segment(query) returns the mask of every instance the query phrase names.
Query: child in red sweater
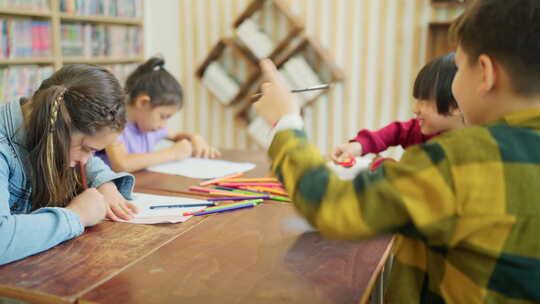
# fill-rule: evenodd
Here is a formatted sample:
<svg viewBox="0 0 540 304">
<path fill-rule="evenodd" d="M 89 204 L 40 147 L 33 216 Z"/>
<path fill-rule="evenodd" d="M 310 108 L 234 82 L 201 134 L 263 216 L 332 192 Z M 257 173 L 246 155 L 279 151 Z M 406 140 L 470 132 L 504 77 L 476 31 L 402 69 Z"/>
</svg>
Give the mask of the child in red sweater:
<svg viewBox="0 0 540 304">
<path fill-rule="evenodd" d="M 463 117 L 451 92 L 452 82 L 457 70 L 454 60 L 454 52 L 435 59 L 424 66 L 418 74 L 414 84 L 413 95 L 416 100 L 413 108 L 416 118 L 406 122 L 394 122 L 379 130 L 375 131 L 363 130 L 359 131 L 356 137 L 348 142 L 337 147 L 332 154 L 332 159 L 338 163 L 350 157 L 362 156 L 371 153 L 378 153 L 384 151 L 390 147 L 399 145 L 406 148 L 412 145 L 423 143 L 433 137 L 447 131 L 464 127 Z M 372 163 L 372 168 L 376 167 L 380 162 Z"/>
</svg>

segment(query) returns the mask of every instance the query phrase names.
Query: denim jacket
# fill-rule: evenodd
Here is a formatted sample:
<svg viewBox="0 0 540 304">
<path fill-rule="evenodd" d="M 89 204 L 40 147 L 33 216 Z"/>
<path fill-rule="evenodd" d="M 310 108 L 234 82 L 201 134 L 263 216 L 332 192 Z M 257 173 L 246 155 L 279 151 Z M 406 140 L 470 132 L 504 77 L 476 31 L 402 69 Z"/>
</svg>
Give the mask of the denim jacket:
<svg viewBox="0 0 540 304">
<path fill-rule="evenodd" d="M 25 133 L 21 106 L 20 102 L 15 101 L 4 105 L 0 105 L 0 265 L 24 258 L 48 249 L 62 242 L 83 234 L 84 228 L 78 215 L 65 208 L 51 207 L 41 208 L 31 212 L 33 203 L 31 199 L 31 183 L 29 173 L 30 162 L 25 144 Z M 91 157 L 85 166 L 89 187 L 98 187 L 110 181 L 114 182 L 122 195 L 129 200 L 134 184 L 134 176 L 124 173 L 118 174 L 113 172 L 98 157 Z"/>
</svg>

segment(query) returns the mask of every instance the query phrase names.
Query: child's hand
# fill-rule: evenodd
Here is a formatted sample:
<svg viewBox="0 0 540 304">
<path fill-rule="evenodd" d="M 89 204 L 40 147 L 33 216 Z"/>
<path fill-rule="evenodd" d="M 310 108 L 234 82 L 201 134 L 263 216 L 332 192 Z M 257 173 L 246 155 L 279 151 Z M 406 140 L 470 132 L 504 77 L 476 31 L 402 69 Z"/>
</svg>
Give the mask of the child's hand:
<svg viewBox="0 0 540 304">
<path fill-rule="evenodd" d="M 178 160 L 183 159 L 192 155 L 193 153 L 193 148 L 192 144 L 189 140 L 185 139 L 177 142 L 172 146 L 169 148 L 173 154 L 173 158 L 174 160 Z"/>
<path fill-rule="evenodd" d="M 191 143 L 193 147 L 193 151 L 192 156 L 194 157 L 209 158 L 215 158 L 220 156 L 221 155 L 219 151 L 213 147 L 209 146 L 205 140 L 201 136 L 197 135 L 191 137 Z"/>
<path fill-rule="evenodd" d="M 98 223 L 104 219 L 106 214 L 106 204 L 103 195 L 94 188 L 90 188 L 73 198 L 66 208 L 71 210 L 79 216 L 84 227 L 92 226 Z"/>
<path fill-rule="evenodd" d="M 133 204 L 125 199 L 119 192 L 115 185 L 111 182 L 104 184 L 97 189 L 104 196 L 105 202 L 107 206 L 107 211 L 106 215 L 110 220 L 117 221 L 120 219 L 128 220 L 133 218 L 138 211 L 137 207 Z"/>
<path fill-rule="evenodd" d="M 283 116 L 291 114 L 294 115 L 300 115 L 300 108 L 298 100 L 296 96 L 290 92 L 290 89 L 281 75 L 280 75 L 272 61 L 266 59 L 261 61 L 260 65 L 268 82 L 262 85 L 263 96 L 253 105 L 258 114 L 263 118 L 271 125 L 279 121 Z"/>
<path fill-rule="evenodd" d="M 339 146 L 335 149 L 331 156 L 332 160 L 335 162 L 341 162 L 348 158 L 360 156 L 362 155 L 362 147 L 360 143 L 356 142 L 349 142 L 351 143 L 346 143 Z"/>
</svg>

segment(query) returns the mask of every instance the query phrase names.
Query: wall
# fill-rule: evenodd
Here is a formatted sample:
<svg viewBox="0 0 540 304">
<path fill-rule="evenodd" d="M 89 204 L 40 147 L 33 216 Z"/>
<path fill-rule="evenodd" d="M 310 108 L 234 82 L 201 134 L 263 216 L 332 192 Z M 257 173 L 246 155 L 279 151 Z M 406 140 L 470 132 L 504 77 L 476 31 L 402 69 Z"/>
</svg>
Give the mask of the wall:
<svg viewBox="0 0 540 304">
<path fill-rule="evenodd" d="M 180 24 L 179 14 L 181 1 L 177 0 L 143 0 L 145 16 L 144 14 L 144 41 L 145 57 L 148 58 L 155 55 L 162 55 L 166 62 L 165 66 L 178 80 L 183 78 L 180 59 L 181 59 L 180 38 L 177 34 Z M 179 131 L 181 124 L 181 112 L 177 115 L 173 116 L 169 122 L 169 127 Z"/>
<path fill-rule="evenodd" d="M 377 128 L 395 120 L 405 120 L 411 117 L 410 106 L 412 101 L 411 88 L 415 75 L 424 63 L 428 22 L 434 20 L 448 20 L 457 15 L 462 9 L 450 8 L 432 9 L 429 0 L 287 0 L 290 7 L 304 21 L 307 34 L 317 39 L 331 51 L 338 65 L 344 69 L 346 80 L 305 110 L 307 131 L 312 141 L 324 152 L 347 140 L 360 128 Z M 186 104 L 174 126 L 188 132 L 198 132 L 210 140 L 215 146 L 230 148 L 257 148 L 242 129 L 237 128 L 234 122 L 234 110 L 223 106 L 211 96 L 195 77 L 194 72 L 210 49 L 220 37 L 232 35 L 232 22 L 248 4 L 249 0 L 160 0 L 148 2 L 147 12 L 151 15 L 147 19 L 147 55 L 161 49 L 165 55 L 170 69 L 179 66 L 179 78 L 186 91 Z M 178 31 L 177 36 L 164 35 L 165 31 L 171 33 L 176 23 Z M 173 13 L 174 3 L 178 3 L 178 16 Z"/>
</svg>

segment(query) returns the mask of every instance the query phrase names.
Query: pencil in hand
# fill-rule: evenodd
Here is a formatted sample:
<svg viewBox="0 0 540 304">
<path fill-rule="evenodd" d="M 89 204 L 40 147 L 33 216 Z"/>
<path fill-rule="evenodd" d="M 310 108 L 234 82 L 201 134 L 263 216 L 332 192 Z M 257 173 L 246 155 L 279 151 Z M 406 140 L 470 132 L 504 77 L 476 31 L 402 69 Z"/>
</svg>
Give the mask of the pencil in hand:
<svg viewBox="0 0 540 304">
<path fill-rule="evenodd" d="M 309 91 L 320 90 L 324 90 L 330 88 L 330 85 L 328 84 L 321 84 L 323 85 L 319 85 L 301 89 L 294 89 L 290 91 L 293 93 L 297 93 Z M 262 93 L 257 93 L 250 96 L 251 99 L 255 100 L 259 98 L 264 94 Z"/>
</svg>

